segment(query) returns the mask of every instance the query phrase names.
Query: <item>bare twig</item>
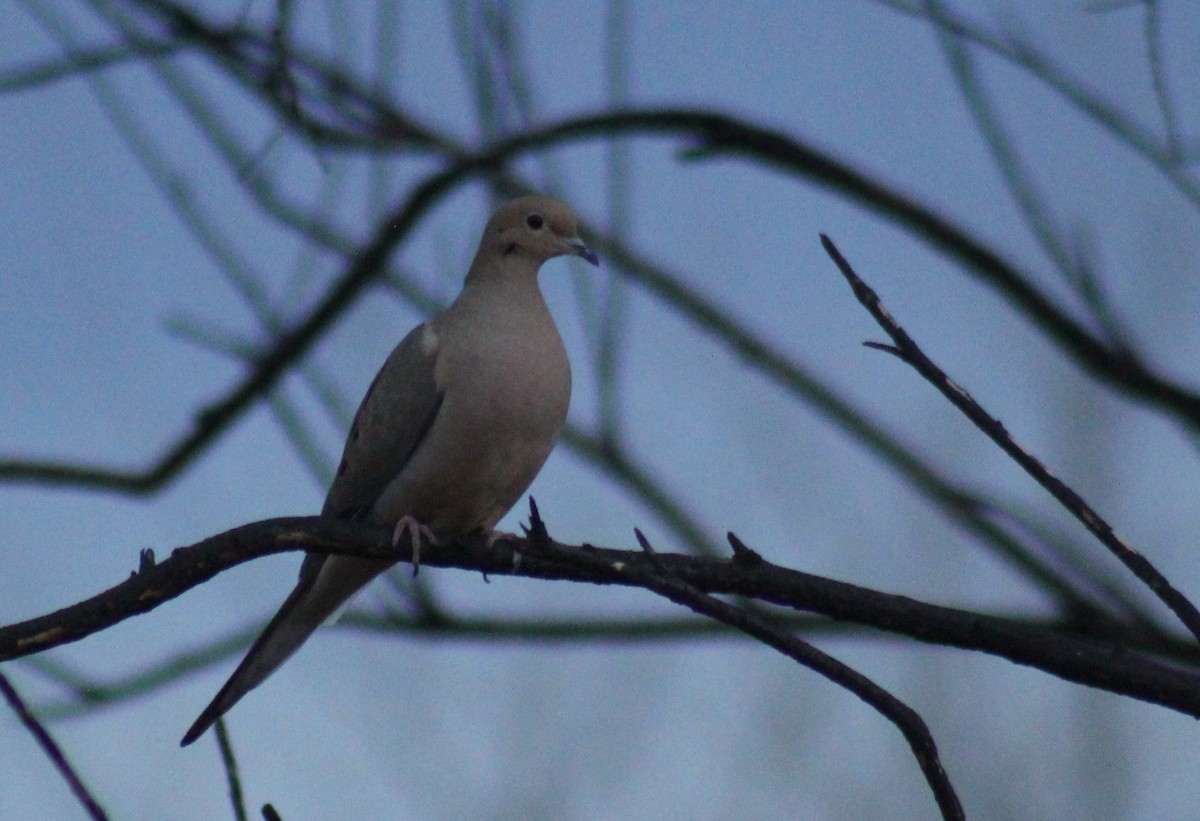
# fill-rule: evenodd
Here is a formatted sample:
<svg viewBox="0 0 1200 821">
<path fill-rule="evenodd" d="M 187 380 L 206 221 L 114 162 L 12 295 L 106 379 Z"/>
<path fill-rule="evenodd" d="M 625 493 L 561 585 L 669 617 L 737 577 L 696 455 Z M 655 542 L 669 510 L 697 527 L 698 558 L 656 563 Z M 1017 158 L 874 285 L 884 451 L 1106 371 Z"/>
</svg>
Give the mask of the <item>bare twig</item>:
<svg viewBox="0 0 1200 821">
<path fill-rule="evenodd" d="M 1200 208 L 1200 188 L 1178 161 L 1169 143 L 1091 90 L 1063 66 L 1028 41 L 1011 35 L 1006 37 L 993 35 L 951 11 L 940 12 L 902 0 L 875 0 L 880 3 L 901 13 L 923 17 L 957 36 L 978 44 L 1024 71 L 1056 93 L 1069 105 L 1111 134 L 1121 143 L 1153 165 L 1194 207 Z M 1115 5 L 1142 5 L 1146 0 L 1121 1 Z"/>
<path fill-rule="evenodd" d="M 220 752 L 222 764 L 225 771 L 231 803 L 236 821 L 247 821 L 248 817 L 241 785 L 239 770 L 236 758 L 224 719 L 220 718 L 216 721 L 215 731 L 216 739 Z"/>
<path fill-rule="evenodd" d="M 799 176 L 840 192 L 874 210 L 880 211 L 958 260 L 1017 306 L 1043 333 L 1063 347 L 1087 372 L 1134 396 L 1169 410 L 1192 428 L 1200 428 L 1200 399 L 1193 390 L 1163 377 L 1130 352 L 1106 344 L 1064 311 L 1025 274 L 1001 255 L 927 207 L 883 186 L 839 161 L 797 139 L 708 112 L 689 110 L 621 111 L 578 118 L 496 142 L 492 152 L 513 148 L 511 156 L 575 140 L 626 134 L 673 133 L 700 141 L 692 155 L 735 154 Z M 239 31 L 235 35 L 210 25 L 189 10 L 162 0 L 140 0 L 140 5 L 158 15 L 212 53 L 251 93 L 262 94 L 262 66 L 245 68 L 242 61 L 263 59 L 260 52 L 270 44 L 255 40 L 251 32 Z M 379 105 L 379 101 L 334 67 L 296 50 L 291 55 L 297 70 L 322 79 L 329 88 L 352 94 L 357 106 Z M 420 138 L 424 149 L 443 150 L 451 161 L 471 163 L 462 148 L 397 114 Z M 983 36 L 954 20 L 926 11 L 926 15 L 956 34 L 977 39 Z M 1028 56 L 1022 46 L 1011 46 L 1012 60 Z M 1063 76 L 1030 59 L 1046 76 Z M 1106 112 L 1086 108 L 1099 122 L 1105 122 Z M 486 172 L 495 171 L 502 158 L 488 162 Z M 1131 146 L 1140 145 L 1129 133 L 1121 133 Z M 1062 91 L 1074 103 L 1085 107 L 1085 102 Z M 892 6 L 912 14 L 914 10 L 892 2 Z M 989 47 L 1004 48 L 993 41 L 984 41 Z"/>
<path fill-rule="evenodd" d="M 361 608 L 348 611 L 331 628 L 420 641 L 532 645 L 596 643 L 601 645 L 666 644 L 724 641 L 738 638 L 737 631 L 710 619 L 687 616 L 608 617 L 591 615 L 552 617 L 479 616 L 454 612 L 427 613 L 423 607 L 411 614 L 388 609 L 381 613 L 368 612 Z M 198 648 L 154 662 L 150 667 L 101 681 L 63 665 L 50 654 L 25 658 L 21 662 L 69 692 L 64 696 L 42 700 L 35 705 L 36 712 L 48 721 L 79 715 L 143 695 L 205 667 L 242 655 L 266 623 L 258 620 Z M 783 614 L 777 619 L 781 627 L 812 637 L 845 637 L 863 632 L 860 626 L 804 614 Z M 1004 617 L 1038 630 L 1064 630 L 1066 624 L 1043 621 L 1034 624 L 1015 614 Z M 1176 645 L 1155 644 L 1134 648 L 1160 655 L 1185 651 Z M 870 638 L 880 642 L 901 640 L 902 636 L 871 633 Z M 1187 660 L 1200 666 L 1200 659 L 1193 654 Z M 401 579 L 412 578 L 406 574 L 394 574 Z"/>
<path fill-rule="evenodd" d="M 97 71 L 152 57 L 166 56 L 187 48 L 186 40 L 173 39 L 162 42 L 147 42 L 72 49 L 63 57 L 40 61 L 8 69 L 0 74 L 0 94 L 30 90 Z"/>
<path fill-rule="evenodd" d="M 1014 301 L 1026 315 L 1092 373 L 1137 398 L 1170 411 L 1193 428 L 1200 427 L 1200 395 L 1162 377 L 1124 351 L 1114 351 L 1073 320 L 998 255 L 932 213 L 788 137 L 706 111 L 623 111 L 577 118 L 512 137 L 425 179 L 396 210 L 382 218 L 371 241 L 366 244 L 311 314 L 279 338 L 278 342 L 261 356 L 257 366 L 224 397 L 198 413 L 193 426 L 152 465 L 142 470 L 115 469 L 60 462 L 38 462 L 17 459 L 0 461 L 0 480 L 111 489 L 139 495 L 156 491 L 181 470 L 281 378 L 382 271 L 390 255 L 434 205 L 466 181 L 494 171 L 514 157 L 562 143 L 620 133 L 672 133 L 697 139 L 704 155 L 734 154 L 797 173 L 848 193 L 895 218 L 961 260 Z"/>
<path fill-rule="evenodd" d="M 1070 239 L 1052 212 L 1049 201 L 1035 183 L 1032 172 L 1021 160 L 1016 146 L 986 89 L 977 65 L 966 40 L 947 27 L 934 25 L 950 69 L 979 132 L 984 138 L 995 163 L 1028 228 L 1059 272 L 1090 311 L 1097 326 L 1103 330 L 1108 345 L 1129 355 L 1134 355 L 1129 333 L 1118 318 L 1115 308 L 1107 298 L 1085 244 L 1079 241 L 1083 236 L 1082 231 L 1075 231 Z M 923 0 L 931 20 L 948 16 L 939 0 Z"/>
<path fill-rule="evenodd" d="M 1160 599 L 1170 608 L 1193 635 L 1200 639 L 1200 611 L 1159 572 L 1152 563 L 1117 536 L 1110 525 L 1077 493 L 1054 475 L 1035 457 L 1015 441 L 1000 421 L 988 414 L 969 394 L 942 371 L 891 316 L 876 294 L 856 273 L 827 236 L 821 235 L 822 244 L 852 288 L 856 297 L 892 339 L 895 347 L 866 342 L 871 347 L 892 353 L 915 369 L 932 384 L 1074 516 Z"/>
<path fill-rule="evenodd" d="M 947 819 L 964 819 L 961 804 L 941 764 L 933 738 L 919 714 L 859 672 L 783 629 L 761 614 L 723 601 L 705 593 L 669 571 L 640 531 L 635 531 L 638 541 L 649 560 L 650 567 L 621 563 L 612 565 L 594 553 L 560 548 L 549 536 L 535 505 L 531 503 L 531 522 L 525 533 L 529 538 L 522 550 L 526 554 L 589 566 L 604 571 L 613 571 L 630 579 L 632 583 L 737 629 L 773 648 L 857 696 L 895 724 L 906 738 L 930 786 L 943 817 Z M 743 557 L 753 553 L 736 541 L 741 548 L 735 555 Z"/>
<path fill-rule="evenodd" d="M 1158 0 L 1144 0 L 1143 6 L 1145 11 L 1145 35 L 1147 50 L 1147 57 L 1156 99 L 1163 122 L 1165 134 L 1165 146 L 1168 156 L 1176 162 L 1182 161 L 1183 154 L 1179 133 L 1178 120 L 1169 87 L 1163 55 L 1161 16 Z"/>
<path fill-rule="evenodd" d="M 67 759 L 64 753 L 40 722 L 29 710 L 20 696 L 4 674 L 0 671 L 0 693 L 28 730 L 46 755 L 67 782 L 71 790 L 91 818 L 97 821 L 103 821 L 109 817 L 91 794 Z"/>
</svg>

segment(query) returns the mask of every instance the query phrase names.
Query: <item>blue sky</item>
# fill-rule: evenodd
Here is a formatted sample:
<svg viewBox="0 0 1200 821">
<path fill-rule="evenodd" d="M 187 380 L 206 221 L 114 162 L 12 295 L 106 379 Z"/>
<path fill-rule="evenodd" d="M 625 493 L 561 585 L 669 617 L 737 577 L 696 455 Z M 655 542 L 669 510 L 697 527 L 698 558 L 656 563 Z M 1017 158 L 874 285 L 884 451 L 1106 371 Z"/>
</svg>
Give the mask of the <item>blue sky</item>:
<svg viewBox="0 0 1200 821">
<path fill-rule="evenodd" d="M 251 808 L 271 800 L 286 817 L 462 818 L 731 818 L 929 818 L 934 805 L 899 732 L 852 696 L 751 642 L 546 645 L 378 637 L 335 628 L 320 635 L 229 716 Z M 832 193 L 733 159 L 677 163 L 678 141 L 642 138 L 628 143 L 630 171 L 620 213 L 608 209 L 613 171 L 596 145 L 556 151 L 552 167 L 524 164 L 599 227 L 625 226 L 628 242 L 838 388 L 953 478 L 1036 511 L 1104 568 L 1116 564 L 914 373 L 859 343 L 882 336 L 819 248 L 817 233 L 828 232 L 928 352 L 1193 598 L 1200 596 L 1195 446 L 1179 426 L 1104 389 L 1069 362 L 992 291 L 907 232 Z M 248 201 L 242 184 L 154 72 L 129 66 L 0 95 L 0 455 L 141 467 L 241 376 L 244 366 L 179 332 L 198 327 L 240 344 L 264 344 L 268 334 L 132 151 L 129 133 L 156 144 L 179 195 L 213 224 L 283 318 L 298 318 L 341 269 L 333 254 L 312 252 Z M 626 282 L 619 405 L 627 447 L 718 544 L 729 529 L 777 563 L 943 604 L 1008 612 L 1048 612 L 1044 600 L 821 415 L 787 395 L 637 285 Z M 1041 287 L 1070 301 L 1067 288 L 1014 205 L 928 25 L 872 2 L 711 4 L 661 2 L 627 9 L 627 105 L 715 108 L 796 135 L 927 204 L 1024 265 Z M 817 640 L 925 715 L 970 814 L 982 818 L 1184 818 L 1200 799 L 1192 721 L 983 656 L 882 638 Z M 1197 380 L 1197 209 L 1138 156 L 1027 73 L 978 52 L 982 80 L 1063 235 L 1088 243 L 1102 286 L 1149 362 L 1186 385 Z M 0 624 L 40 615 L 121 581 L 147 546 L 160 555 L 245 521 L 319 511 L 324 490 L 263 402 L 165 490 L 147 499 L 16 485 L 0 486 Z M 232 667 L 232 660 L 142 697 L 50 726 L 114 818 L 227 817 L 224 779 L 211 738 L 181 752 L 177 740 Z M 403 3 L 391 34 L 358 5 L 297 3 L 301 40 L 369 75 L 379 63 L 376 38 L 391 38 L 393 94 L 406 111 L 469 145 L 484 138 L 447 7 Z M 305 204 L 334 189 L 333 223 L 358 240 L 434 161 L 399 159 L 376 163 L 333 151 L 317 159 L 199 55 L 170 61 L 209 97 L 287 195 Z M 1082 2 L 961 4 L 988 33 L 1019 32 L 1101 99 L 1161 135 L 1140 9 L 1092 12 Z M 153 612 L 54 653 L 53 659 L 106 681 L 267 617 L 291 588 L 298 559 L 288 555 L 240 567 Z M 605 108 L 605 4 L 521 3 L 515 18 L 538 123 Z M 556 538 L 632 549 L 637 526 L 663 550 L 681 547 L 670 527 L 562 446 L 531 489 Z M 548 584 L 431 571 L 435 591 L 465 613 L 676 613 L 644 592 Z M 371 291 L 305 361 L 354 405 L 387 352 L 422 314 L 384 289 Z M 490 206 L 477 186 L 447 199 L 392 262 L 446 300 L 456 292 Z M 540 277 L 576 367 L 571 420 L 586 427 L 598 418 L 591 306 L 617 274 L 557 260 Z M 7 713 L 0 755 L 0 818 L 83 817 L 61 780 Z M 84 43 L 111 42 L 111 31 L 88 7 L 27 2 L 0 5 L 4 72 L 62 55 L 47 12 Z M 1183 134 L 1196 133 L 1198 16 L 1185 3 L 1162 3 L 1164 64 Z M 288 377 L 283 394 L 307 423 L 328 471 L 346 433 L 300 377 Z M 58 689 L 30 665 L 4 665 L 31 703 L 54 702 Z M 235 20 L 243 3 L 196 3 L 212 19 Z M 273 4 L 254 2 L 246 13 L 267 20 Z M 377 607 L 385 592 L 371 589 L 358 604 Z M 501 525 L 515 530 L 523 503 Z"/>
</svg>

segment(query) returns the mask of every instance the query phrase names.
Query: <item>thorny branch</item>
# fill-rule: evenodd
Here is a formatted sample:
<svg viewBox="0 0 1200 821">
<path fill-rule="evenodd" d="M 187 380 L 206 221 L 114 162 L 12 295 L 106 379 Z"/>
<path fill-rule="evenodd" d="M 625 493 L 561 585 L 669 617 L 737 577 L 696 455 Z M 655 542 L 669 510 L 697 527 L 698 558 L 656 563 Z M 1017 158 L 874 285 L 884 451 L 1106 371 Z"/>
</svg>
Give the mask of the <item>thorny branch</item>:
<svg viewBox="0 0 1200 821">
<path fill-rule="evenodd" d="M 862 625 L 925 642 L 984 652 L 1072 681 L 1145 701 L 1200 718 L 1200 676 L 1104 639 L 1079 639 L 1053 627 L 1044 628 L 993 616 L 934 605 L 785 568 L 766 561 L 754 562 L 657 553 L 652 561 L 642 551 L 561 547 L 603 559 L 609 565 L 626 564 L 646 573 L 664 571 L 708 594 L 729 594 Z M 266 555 L 297 550 L 324 552 L 401 561 L 410 560 L 410 544 L 391 545 L 391 529 L 319 517 L 287 517 L 244 525 L 176 550 L 163 562 L 146 561 L 129 579 L 92 598 L 44 616 L 0 628 L 0 661 L 23 657 L 78 640 L 154 608 L 236 565 Z M 639 586 L 621 573 L 527 556 L 508 540 L 500 540 L 489 550 L 481 540 L 443 540 L 441 545 L 421 545 L 422 565 L 468 569 L 488 575 Z"/>
<path fill-rule="evenodd" d="M 965 818 L 962 806 L 942 766 L 933 737 L 919 714 L 867 677 L 791 633 L 769 618 L 743 606 L 736 606 L 708 594 L 671 573 L 658 559 L 659 555 L 640 531 L 635 531 L 637 539 L 650 562 L 651 570 L 624 562 L 613 564 L 591 553 L 560 548 L 553 542 L 531 499 L 531 524 L 526 530 L 529 546 L 521 549 L 523 554 L 561 560 L 573 564 L 589 565 L 601 571 L 615 571 L 635 584 L 715 620 L 732 626 L 789 657 L 857 696 L 895 724 L 905 736 L 929 784 L 943 817 L 948 820 Z M 734 551 L 733 565 L 754 565 L 763 562 L 761 556 L 745 547 L 732 533 L 728 536 Z"/>
</svg>

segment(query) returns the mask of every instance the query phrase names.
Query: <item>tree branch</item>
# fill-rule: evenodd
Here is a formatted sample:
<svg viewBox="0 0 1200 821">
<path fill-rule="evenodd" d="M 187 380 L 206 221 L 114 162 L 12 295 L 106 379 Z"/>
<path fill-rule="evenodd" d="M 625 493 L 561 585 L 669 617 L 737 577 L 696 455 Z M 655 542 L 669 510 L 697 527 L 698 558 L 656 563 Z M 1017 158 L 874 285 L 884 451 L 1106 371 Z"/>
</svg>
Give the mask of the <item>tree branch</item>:
<svg viewBox="0 0 1200 821">
<path fill-rule="evenodd" d="M 855 296 L 893 340 L 895 347 L 872 343 L 867 345 L 893 354 L 916 370 L 1045 489 L 1162 601 L 1171 609 L 1190 632 L 1200 640 L 1200 612 L 1185 595 L 1175 588 L 1155 566 L 1118 536 L 1110 525 L 1079 494 L 1055 476 L 1035 457 L 1015 440 L 1000 421 L 986 412 L 967 391 L 956 383 L 930 359 L 885 308 L 876 293 L 861 279 L 827 236 L 820 235 L 823 246 L 851 286 Z"/>
<path fill-rule="evenodd" d="M 857 696 L 897 726 L 908 742 L 924 774 L 945 819 L 965 819 L 961 804 L 942 765 L 932 735 L 918 713 L 861 673 L 792 634 L 768 617 L 752 610 L 725 602 L 672 575 L 658 559 L 658 555 L 640 531 L 634 532 L 654 571 L 649 573 L 631 564 L 623 564 L 618 568 L 597 557 L 561 553 L 549 535 L 531 499 L 531 524 L 528 530 L 530 554 L 567 559 L 573 563 L 595 563 L 616 569 L 635 583 L 672 601 L 746 633 Z M 732 533 L 728 535 L 734 550 L 733 564 L 752 565 L 762 563 L 762 557 L 745 547 Z"/>
<path fill-rule="evenodd" d="M 90 792 L 61 749 L 38 719 L 28 709 L 18 693 L 5 676 L 0 672 L 0 694 L 30 732 L 47 757 L 67 782 L 71 790 L 90 818 L 96 821 L 106 821 L 109 817 Z"/>
<path fill-rule="evenodd" d="M 639 573 L 666 573 L 707 594 L 731 594 L 870 627 L 929 643 L 985 652 L 1078 683 L 1138 699 L 1200 718 L 1200 676 L 1139 653 L 1124 643 L 1076 638 L 1058 630 L 1033 626 L 1002 618 L 934 605 L 784 568 L 765 561 L 756 563 L 659 553 L 652 562 L 643 552 L 556 545 L 561 555 L 583 557 L 579 563 L 525 555 L 508 540 L 500 540 L 489 550 L 481 540 L 444 540 L 440 545 L 421 545 L 423 566 L 452 567 L 486 574 L 640 587 L 622 569 L 632 565 Z M 78 640 L 140 613 L 145 613 L 235 565 L 262 556 L 295 550 L 324 552 L 398 561 L 411 559 L 409 543 L 391 546 L 391 529 L 319 517 L 289 517 L 246 524 L 175 551 L 158 565 L 147 560 L 129 579 L 92 598 L 47 615 L 0 628 L 0 661 L 23 657 Z"/>
<path fill-rule="evenodd" d="M 102 488 L 140 495 L 157 491 L 279 381 L 285 371 L 306 353 L 361 292 L 380 275 L 390 255 L 429 210 L 465 181 L 497 171 L 517 156 L 580 140 L 632 134 L 664 134 L 689 138 L 697 143 L 688 156 L 736 155 L 801 176 L 847 195 L 894 219 L 960 261 L 1012 301 L 1048 337 L 1055 340 L 1089 372 L 1130 395 L 1171 412 L 1191 428 L 1200 430 L 1200 395 L 1159 375 L 1125 351 L 1114 350 L 1093 336 L 996 253 L 929 210 L 789 136 L 711 112 L 692 110 L 629 110 L 579 117 L 507 138 L 424 179 L 397 209 L 380 221 L 373 239 L 358 253 L 316 308 L 259 358 L 257 366 L 223 398 L 198 413 L 192 427 L 152 465 L 142 470 L 116 469 L 56 462 L 0 459 L 0 480 Z"/>
</svg>

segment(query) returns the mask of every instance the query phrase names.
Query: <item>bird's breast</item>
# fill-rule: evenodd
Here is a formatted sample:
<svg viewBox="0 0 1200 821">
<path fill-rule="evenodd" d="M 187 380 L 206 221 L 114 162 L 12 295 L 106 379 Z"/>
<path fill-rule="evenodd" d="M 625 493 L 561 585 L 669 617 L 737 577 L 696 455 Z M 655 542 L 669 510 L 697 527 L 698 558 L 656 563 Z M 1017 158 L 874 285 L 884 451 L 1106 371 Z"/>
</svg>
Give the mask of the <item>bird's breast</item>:
<svg viewBox="0 0 1200 821">
<path fill-rule="evenodd" d="M 525 310 L 508 317 L 502 312 L 477 318 L 470 333 L 441 334 L 434 376 L 443 400 L 427 436 L 403 471 L 380 498 L 375 518 L 385 520 L 411 514 L 442 531 L 491 530 L 531 484 L 555 445 L 566 419 L 571 391 L 571 371 L 564 345 L 544 303 L 535 311 Z"/>
</svg>

